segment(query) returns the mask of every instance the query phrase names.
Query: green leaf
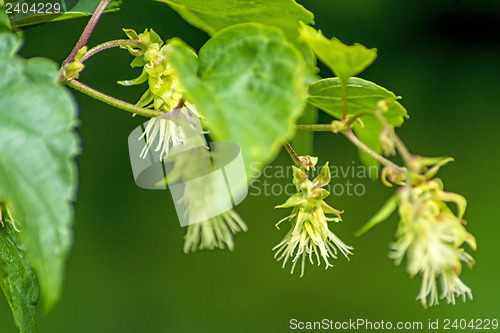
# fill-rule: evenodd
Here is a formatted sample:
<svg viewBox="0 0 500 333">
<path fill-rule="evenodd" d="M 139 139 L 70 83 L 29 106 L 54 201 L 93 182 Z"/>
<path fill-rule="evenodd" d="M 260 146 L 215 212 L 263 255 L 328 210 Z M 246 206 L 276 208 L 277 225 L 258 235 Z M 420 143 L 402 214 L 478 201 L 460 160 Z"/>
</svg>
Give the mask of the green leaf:
<svg viewBox="0 0 500 333">
<path fill-rule="evenodd" d="M 399 201 L 399 197 L 397 192 L 390 197 L 387 201 L 380 209 L 365 225 L 355 232 L 355 236 L 358 237 L 362 235 L 375 226 L 386 220 L 397 208 Z"/>
<path fill-rule="evenodd" d="M 349 47 L 336 38 L 328 39 L 322 34 L 322 32 L 304 24 L 301 24 L 300 37 L 307 43 L 322 62 L 329 67 L 338 78 L 345 84 L 350 77 L 355 76 L 368 67 L 375 59 L 377 55 L 376 49 L 369 49 L 360 44 L 356 43 Z"/>
<path fill-rule="evenodd" d="M 62 284 L 65 259 L 69 251 L 72 239 L 71 225 L 73 218 L 73 211 L 70 201 L 74 199 L 77 181 L 74 157 L 78 151 L 79 141 L 74 129 L 76 122 L 76 108 L 74 100 L 68 90 L 58 83 L 58 66 L 54 62 L 40 58 L 25 60 L 11 54 L 16 52 L 15 45 L 8 41 L 17 38 L 13 33 L 0 33 L 0 45 L 11 45 L 9 50 L 0 48 L 0 139 L 0 197 L 9 207 L 22 232 L 22 240 L 39 281 L 44 302 L 49 309 L 57 300 L 60 294 Z"/>
<path fill-rule="evenodd" d="M 242 23 L 258 23 L 279 28 L 284 32 L 288 40 L 293 43 L 298 48 L 307 64 L 306 77 L 306 82 L 309 83 L 316 81 L 320 78 L 316 73 L 316 57 L 310 47 L 303 41 L 298 38 L 299 34 L 300 22 L 308 24 L 314 24 L 314 14 L 293 0 L 219 0 L 215 1 L 197 0 L 156 0 L 166 3 L 172 8 L 179 13 L 182 18 L 192 25 L 206 32 L 211 36 L 221 30 L 230 26 Z"/>
<path fill-rule="evenodd" d="M 251 162 L 259 162 L 259 168 L 274 158 L 280 149 L 283 141 L 293 136 L 296 119 L 303 109 L 305 96 L 304 73 L 304 62 L 295 47 L 287 42 L 285 38 L 279 30 L 258 24 L 246 23 L 226 28 L 211 38 L 200 50 L 198 62 L 193 51 L 178 39 L 171 40 L 172 50 L 170 61 L 182 86 L 186 89 L 187 100 L 194 104 L 204 117 L 212 138 L 217 141 L 226 141 L 238 144 L 242 150 L 248 178 L 257 172 Z"/>
<path fill-rule="evenodd" d="M 5 10 L 5 6 L 3 2 L 3 0 L 0 0 L 0 32 L 5 31 L 10 31 L 11 29 L 10 22 Z M 0 49 L 1 51 L 1 47 Z"/>
<path fill-rule="evenodd" d="M 5 222 L 5 227 L 0 228 L 0 285 L 6 297 L 12 312 L 15 324 L 21 332 L 26 333 L 35 332 L 35 309 L 37 304 L 38 294 L 38 286 L 35 274 L 27 257 L 19 236 L 12 226 Z"/>
<path fill-rule="evenodd" d="M 91 16 L 100 3 L 100 0 L 79 0 L 77 5 L 71 9 L 62 14 L 43 14 L 31 15 L 23 17 L 15 18 L 12 21 L 12 27 L 23 27 L 53 21 L 59 21 L 82 17 Z M 119 10 L 122 0 L 113 0 L 108 6 L 105 13 L 115 12 Z"/>
<path fill-rule="evenodd" d="M 314 15 L 302 6 L 298 4 L 293 0 L 275 0 L 271 1 L 267 0 L 220 0 L 216 1 L 196 0 L 157 0 L 167 4 L 176 11 L 190 24 L 212 35 L 225 28 L 239 23 L 254 22 L 277 27 L 282 29 L 289 38 L 296 39 L 298 34 L 299 20 L 307 24 L 313 23 Z"/>
<path fill-rule="evenodd" d="M 353 129 L 359 139 L 375 152 L 380 153 L 381 149 L 379 141 L 379 135 L 383 128 L 379 121 L 369 112 L 377 109 L 377 103 L 381 100 L 393 101 L 386 112 L 384 112 L 384 116 L 392 127 L 397 127 L 402 125 L 404 121 L 408 116 L 406 109 L 396 100 L 400 99 L 393 93 L 384 88 L 379 86 L 374 83 L 358 78 L 350 78 L 347 82 L 347 113 L 353 115 L 363 112 L 368 112 L 368 114 L 360 117 L 364 126 L 354 123 Z M 342 86 L 339 78 L 331 78 L 321 80 L 308 86 L 308 102 L 338 119 L 342 119 Z M 378 165 L 378 162 L 364 152 L 360 151 L 362 162 L 368 166 Z"/>
</svg>

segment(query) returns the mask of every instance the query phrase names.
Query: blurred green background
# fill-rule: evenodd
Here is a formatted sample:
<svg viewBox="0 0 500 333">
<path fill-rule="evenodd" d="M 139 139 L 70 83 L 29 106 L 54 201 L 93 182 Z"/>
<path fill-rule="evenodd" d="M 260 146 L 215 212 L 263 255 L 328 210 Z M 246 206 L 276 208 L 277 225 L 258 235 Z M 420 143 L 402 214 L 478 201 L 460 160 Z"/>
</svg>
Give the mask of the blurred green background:
<svg viewBox="0 0 500 333">
<path fill-rule="evenodd" d="M 82 152 L 78 159 L 80 182 L 76 211 L 74 248 L 68 262 L 66 282 L 62 299 L 53 312 L 46 315 L 41 307 L 38 312 L 38 332 L 131 332 L 288 332 L 291 318 L 303 321 L 366 319 L 372 321 L 422 321 L 425 328 L 429 319 L 500 319 L 500 266 L 498 207 L 500 177 L 498 172 L 500 144 L 498 137 L 500 86 L 500 1 L 405 1 L 385 0 L 299 1 L 316 14 L 316 25 L 328 36 L 336 36 L 346 43 L 358 42 L 378 49 L 378 60 L 361 75 L 401 95 L 411 117 L 399 132 L 412 151 L 427 156 L 453 155 L 456 161 L 440 171 L 446 189 L 466 195 L 469 205 L 466 215 L 469 230 L 478 238 L 478 250 L 473 253 L 477 263 L 472 270 L 465 268 L 461 278 L 472 288 L 474 300 L 452 306 L 444 303 L 426 310 L 415 300 L 420 281 L 407 275 L 404 266 L 397 267 L 387 257 L 389 243 L 393 241 L 397 220 L 395 216 L 358 239 L 352 235 L 391 196 L 392 190 L 366 179 L 350 179 L 366 187 L 365 196 L 331 196 L 329 201 L 334 207 L 345 210 L 344 221 L 332 229 L 347 243 L 356 247 L 350 262 L 339 256 L 331 269 L 308 265 L 303 279 L 274 260 L 271 248 L 284 237 L 287 229 L 277 230 L 273 225 L 289 212 L 272 208 L 286 200 L 286 196 L 249 196 L 237 209 L 249 226 L 249 232 L 236 235 L 236 250 L 232 253 L 227 250 L 202 251 L 187 255 L 182 252 L 184 229 L 180 228 L 169 192 L 142 190 L 135 185 L 131 172 L 127 144 L 128 134 L 143 121 L 75 92 L 80 107 Z M 198 50 L 208 36 L 187 24 L 165 4 L 142 0 L 127 0 L 120 12 L 104 16 L 88 45 L 125 37 L 120 28 L 154 28 L 165 40 L 178 35 Z M 120 87 L 115 81 L 136 77 L 137 72 L 128 67 L 132 57 L 125 50 L 112 50 L 89 60 L 80 80 L 112 95 L 135 103 L 143 89 Z M 26 30 L 25 41 L 21 54 L 26 57 L 43 56 L 62 62 L 75 43 L 88 20 L 79 19 L 41 25 Z M 357 151 L 342 136 L 317 133 L 313 154 L 338 166 L 359 165 Z M 1 333 L 16 332 L 7 303 L 2 297 L 0 304 Z M 273 165 L 286 166 L 291 163 L 283 151 Z M 288 183 L 287 179 L 268 179 L 270 183 Z M 341 177 L 334 182 L 345 183 L 347 179 Z M 322 76 L 331 74 L 323 67 Z M 330 121 L 325 115 L 320 121 Z"/>
</svg>

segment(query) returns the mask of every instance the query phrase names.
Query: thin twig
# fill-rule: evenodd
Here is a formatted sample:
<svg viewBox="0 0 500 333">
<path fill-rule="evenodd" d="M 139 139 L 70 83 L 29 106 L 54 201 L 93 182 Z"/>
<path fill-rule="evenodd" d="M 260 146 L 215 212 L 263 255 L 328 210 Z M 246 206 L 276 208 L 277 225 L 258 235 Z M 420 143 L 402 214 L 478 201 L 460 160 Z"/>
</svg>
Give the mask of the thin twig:
<svg viewBox="0 0 500 333">
<path fill-rule="evenodd" d="M 118 99 L 103 93 L 88 86 L 82 83 L 77 80 L 71 80 L 67 81 L 63 81 L 63 83 L 78 91 L 79 91 L 93 98 L 110 105 L 123 110 L 146 117 L 152 118 L 160 115 L 164 113 L 164 112 L 146 108 L 140 107 Z"/>
<path fill-rule="evenodd" d="M 296 165 L 298 167 L 302 166 L 302 162 L 291 146 L 288 142 L 285 142 L 283 145 Z"/>
<path fill-rule="evenodd" d="M 87 52 L 80 60 L 81 63 L 83 63 L 91 57 L 100 52 L 111 48 L 127 45 L 141 45 L 141 43 L 142 42 L 133 40 L 127 39 L 124 39 L 120 40 L 116 40 L 104 43 L 96 46 L 88 51 Z"/>
<path fill-rule="evenodd" d="M 406 172 L 406 169 L 397 165 L 391 161 L 378 154 L 365 145 L 363 142 L 361 142 L 351 130 L 350 130 L 345 133 L 345 135 L 352 143 L 382 164 L 391 168 L 400 173 L 402 173 Z"/>
<path fill-rule="evenodd" d="M 305 125 L 296 125 L 296 129 L 298 130 L 313 131 L 322 131 L 331 132 L 332 130 L 332 128 L 331 124 L 309 124 Z"/>
</svg>

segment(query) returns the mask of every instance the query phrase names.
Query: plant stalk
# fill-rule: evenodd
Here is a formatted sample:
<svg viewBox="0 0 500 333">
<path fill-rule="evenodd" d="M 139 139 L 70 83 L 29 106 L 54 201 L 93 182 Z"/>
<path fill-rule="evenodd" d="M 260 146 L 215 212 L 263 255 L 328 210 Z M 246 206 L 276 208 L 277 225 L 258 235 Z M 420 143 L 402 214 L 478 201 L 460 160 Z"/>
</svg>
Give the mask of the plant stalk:
<svg viewBox="0 0 500 333">
<path fill-rule="evenodd" d="M 298 167 L 302 166 L 302 162 L 294 150 L 288 142 L 285 142 L 283 145 L 289 154 L 291 158 L 295 163 L 297 167 Z"/>
<path fill-rule="evenodd" d="M 74 79 L 75 80 L 64 81 L 63 83 L 74 89 L 83 93 L 95 99 L 110 105 L 117 108 L 136 114 L 146 117 L 150 118 L 158 116 L 164 113 L 164 112 L 152 109 L 144 108 L 140 107 L 110 96 L 92 88 Z"/>
<path fill-rule="evenodd" d="M 332 128 L 331 124 L 309 124 L 305 125 L 296 125 L 296 129 L 298 130 L 313 131 L 322 131 L 331 132 L 332 130 Z"/>
<path fill-rule="evenodd" d="M 385 158 L 369 148 L 364 143 L 360 141 L 352 131 L 351 129 L 344 134 L 355 146 L 362 150 L 375 159 L 383 165 L 387 166 L 400 173 L 405 173 L 406 169 L 397 165 L 391 161 Z"/>
<path fill-rule="evenodd" d="M 88 51 L 80 60 L 81 63 L 83 63 L 90 58 L 96 54 L 103 51 L 111 48 L 118 47 L 126 45 L 140 45 L 141 43 L 140 41 L 136 41 L 127 39 L 123 39 L 121 40 L 116 40 L 107 42 L 96 46 Z"/>
</svg>

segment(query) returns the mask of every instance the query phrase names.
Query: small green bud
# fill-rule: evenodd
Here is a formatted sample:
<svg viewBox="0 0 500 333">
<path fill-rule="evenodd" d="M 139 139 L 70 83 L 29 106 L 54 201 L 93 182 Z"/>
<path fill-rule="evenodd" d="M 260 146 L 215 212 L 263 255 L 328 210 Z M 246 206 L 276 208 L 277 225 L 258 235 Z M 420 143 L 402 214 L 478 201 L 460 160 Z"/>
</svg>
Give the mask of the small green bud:
<svg viewBox="0 0 500 333">
<path fill-rule="evenodd" d="M 299 156 L 299 158 L 303 167 L 307 170 L 309 170 L 309 168 L 312 168 L 314 171 L 318 160 L 318 157 L 314 157 L 307 155 L 303 156 Z"/>
<path fill-rule="evenodd" d="M 396 149 L 394 141 L 391 136 L 390 133 L 389 134 L 387 130 L 382 130 L 379 136 L 379 139 L 380 145 L 382 149 L 383 154 L 386 156 L 396 155 Z"/>
<path fill-rule="evenodd" d="M 77 54 L 75 56 L 75 62 L 79 62 L 86 54 L 88 49 L 87 46 L 83 46 L 80 50 L 78 50 Z"/>
<path fill-rule="evenodd" d="M 78 62 L 73 62 L 69 64 L 68 64 L 63 67 L 63 71 L 65 80 L 79 79 L 79 73 L 83 70 L 85 66 L 82 63 Z"/>
<path fill-rule="evenodd" d="M 332 132 L 335 133 L 343 132 L 343 131 L 347 130 L 346 124 L 342 121 L 335 120 L 331 122 L 331 124 Z"/>
<path fill-rule="evenodd" d="M 387 166 L 382 169 L 381 176 L 381 180 L 384 185 L 388 187 L 392 187 L 392 184 L 401 185 L 403 184 L 405 179 L 406 179 L 406 173 L 402 173 L 395 170 L 391 167 Z"/>
</svg>

